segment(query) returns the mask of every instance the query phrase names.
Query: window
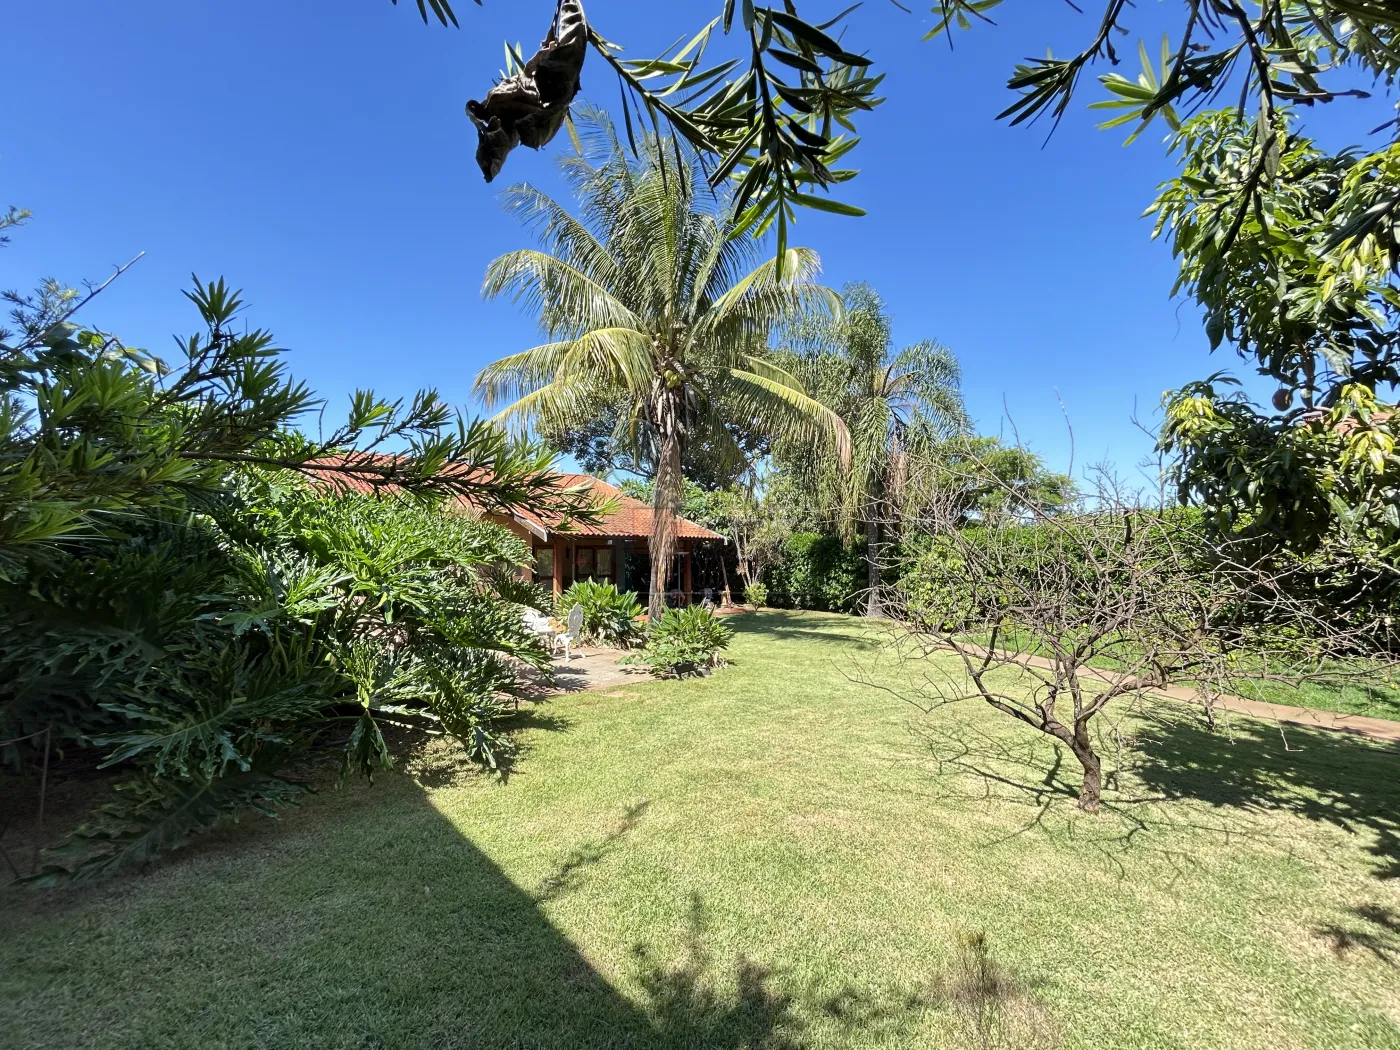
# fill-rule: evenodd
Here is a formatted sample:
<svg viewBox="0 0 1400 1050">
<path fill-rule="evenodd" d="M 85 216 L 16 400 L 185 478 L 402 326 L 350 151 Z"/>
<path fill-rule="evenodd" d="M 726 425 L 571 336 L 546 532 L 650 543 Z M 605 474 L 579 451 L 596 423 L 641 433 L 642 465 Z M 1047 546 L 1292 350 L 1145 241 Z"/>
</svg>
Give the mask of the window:
<svg viewBox="0 0 1400 1050">
<path fill-rule="evenodd" d="M 575 579 L 584 579 L 594 576 L 594 548 L 588 547 L 578 547 L 575 553 Z"/>
<path fill-rule="evenodd" d="M 554 551 L 552 547 L 537 548 L 535 552 L 534 572 L 536 579 L 552 579 L 554 575 Z"/>
<path fill-rule="evenodd" d="M 610 580 L 613 574 L 612 557 L 612 550 L 608 548 L 599 548 L 596 552 L 596 576 L 601 580 Z"/>
</svg>

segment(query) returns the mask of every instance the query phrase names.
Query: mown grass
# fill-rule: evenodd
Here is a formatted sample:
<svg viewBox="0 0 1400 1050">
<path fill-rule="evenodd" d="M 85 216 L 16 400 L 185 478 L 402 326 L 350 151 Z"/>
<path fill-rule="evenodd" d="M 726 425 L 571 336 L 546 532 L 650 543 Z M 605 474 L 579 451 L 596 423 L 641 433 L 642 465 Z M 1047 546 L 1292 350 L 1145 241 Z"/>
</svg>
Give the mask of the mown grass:
<svg viewBox="0 0 1400 1050">
<path fill-rule="evenodd" d="M 442 753 L 417 757 L 409 774 L 324 794 L 280 822 L 255 821 L 219 833 L 140 878 L 62 892 L 9 891 L 0 914 L 0 1039 L 6 1047 L 393 1048 L 500 1047 L 761 1047 L 1367 1048 L 1400 1047 L 1400 755 L 1345 737 L 1275 729 L 1235 717 L 1229 733 L 1210 734 L 1182 707 L 1124 713 L 1105 742 L 1119 771 L 1104 814 L 1088 817 L 1073 809 L 1074 768 L 1029 731 L 971 703 L 924 712 L 902 701 L 929 668 L 892 662 L 858 621 L 832 616 L 768 613 L 738 619 L 732 666 L 713 677 L 557 698 L 529 716 L 517 769 L 505 784 L 465 774 Z M 967 943 L 981 933 L 1002 973 L 967 1004 Z"/>
<path fill-rule="evenodd" d="M 1312 680 L 1282 681 L 1266 678 L 1231 677 L 1227 686 L 1228 692 L 1248 699 L 1313 710 L 1394 720 L 1400 720 L 1400 683 L 1395 680 L 1394 671 L 1375 662 L 1334 660 L 1327 662 Z M 1047 649 L 1015 631 L 1003 632 L 1001 648 L 1043 656 L 1052 655 Z M 1107 670 L 1122 670 L 1127 665 L 1123 660 L 1105 657 L 1088 661 L 1089 666 Z M 1258 661 L 1252 666 L 1243 662 L 1248 656 L 1240 656 L 1247 673 L 1260 674 Z M 991 635 L 976 634 L 972 639 L 984 645 Z"/>
</svg>

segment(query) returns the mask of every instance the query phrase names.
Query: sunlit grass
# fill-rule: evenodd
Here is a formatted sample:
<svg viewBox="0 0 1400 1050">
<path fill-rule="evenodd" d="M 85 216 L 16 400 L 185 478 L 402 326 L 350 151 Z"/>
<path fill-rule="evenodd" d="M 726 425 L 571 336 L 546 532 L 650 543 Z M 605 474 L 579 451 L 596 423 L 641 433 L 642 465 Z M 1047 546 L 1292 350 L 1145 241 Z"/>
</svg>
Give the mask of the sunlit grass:
<svg viewBox="0 0 1400 1050">
<path fill-rule="evenodd" d="M 1310 680 L 1304 675 L 1296 675 L 1295 681 L 1247 677 L 1243 675 L 1261 673 L 1259 662 L 1249 663 L 1249 653 L 1237 655 L 1239 671 L 1234 672 L 1224 688 L 1230 693 L 1249 699 L 1311 710 L 1395 720 L 1400 720 L 1400 681 L 1396 681 L 1393 669 L 1359 660 L 1352 662 L 1333 660 L 1325 662 L 1320 669 L 1309 667 Z M 1001 633 L 999 649 L 1048 657 L 1051 652 L 1021 631 L 1009 630 Z M 1108 656 L 1089 660 L 1089 666 L 1110 671 L 1125 669 L 1126 661 Z M 984 645 L 990 636 L 984 633 L 969 636 Z M 1279 668 L 1279 679 L 1285 676 Z M 1213 691 L 1220 692 L 1218 684 Z"/>
<path fill-rule="evenodd" d="M 104 887 L 41 896 L 12 891 L 0 916 L 0 1043 L 17 1047 L 977 1047 L 979 1032 L 950 989 L 967 938 L 981 931 L 1008 981 L 992 1045 L 1118 1048 L 1360 1048 L 1400 1046 L 1400 756 L 1349 738 L 1276 729 L 1234 718 L 1231 735 L 1207 733 L 1182 706 L 1124 714 L 1105 750 L 1125 765 L 1097 818 L 1073 810 L 1074 768 L 1032 732 L 971 702 L 924 713 L 900 700 L 926 668 L 895 663 L 856 619 L 767 612 L 737 619 L 731 667 L 705 680 L 648 684 L 554 699 L 533 716 L 515 774 L 504 784 L 464 775 L 440 752 L 415 758 L 409 775 L 323 794 L 280 823 L 260 821 L 222 832 L 147 875 Z"/>
</svg>

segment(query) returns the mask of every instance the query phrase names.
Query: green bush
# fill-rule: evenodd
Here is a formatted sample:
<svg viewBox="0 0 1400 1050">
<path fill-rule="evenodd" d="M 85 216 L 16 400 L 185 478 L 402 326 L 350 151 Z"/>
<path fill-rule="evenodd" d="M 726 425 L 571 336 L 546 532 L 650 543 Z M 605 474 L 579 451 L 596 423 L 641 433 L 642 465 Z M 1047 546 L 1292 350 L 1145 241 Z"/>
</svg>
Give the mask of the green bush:
<svg viewBox="0 0 1400 1050">
<path fill-rule="evenodd" d="M 866 587 L 866 567 L 859 547 L 846 547 L 839 537 L 831 534 L 795 533 L 783 544 L 780 562 L 769 568 L 764 581 L 770 592 L 773 604 L 778 607 L 847 612 L 855 611 L 861 593 Z"/>
<path fill-rule="evenodd" d="M 645 665 L 661 677 L 681 677 L 689 675 L 707 675 L 713 668 L 725 665 L 720 652 L 729 646 L 733 630 L 701 605 L 681 609 L 668 609 L 659 620 L 649 626 L 645 645 L 639 653 L 626 659 L 625 663 Z"/>
<path fill-rule="evenodd" d="M 967 525 L 953 535 L 920 535 L 907 538 L 897 591 L 904 618 L 932 631 L 959 632 L 982 629 L 999 620 L 1013 593 L 1039 593 L 1034 577 L 1051 565 L 1059 575 L 1082 581 L 1081 594 L 1095 593 L 1105 566 L 1113 566 L 1120 556 L 1124 533 L 1118 528 L 1095 527 L 1092 519 L 1068 517 L 1020 525 Z M 1142 547 L 1144 529 L 1160 548 L 1162 558 L 1171 550 L 1184 559 L 1183 564 L 1207 575 L 1211 572 L 1208 551 L 1198 513 L 1184 507 L 1158 512 L 1144 511 L 1133 519 L 1141 556 L 1152 560 L 1151 549 Z M 995 566 L 995 577 L 970 573 L 964 559 L 980 566 Z M 980 586 L 974 584 L 973 575 L 979 576 Z"/>
<path fill-rule="evenodd" d="M 748 603 L 756 608 L 761 608 L 767 606 L 769 598 L 769 591 L 765 584 L 756 582 L 748 586 L 745 591 L 745 597 Z"/>
<path fill-rule="evenodd" d="M 176 367 L 67 319 L 82 296 L 49 281 L 31 298 L 11 297 L 16 333 L 0 334 L 0 742 L 0 764 L 37 771 L 51 742 L 115 773 L 113 798 L 49 858 L 48 877 L 96 875 L 139 867 L 218 822 L 293 804 L 311 787 L 299 770 L 316 742 L 341 751 L 342 774 L 371 775 L 392 765 L 382 726 L 417 726 L 456 738 L 473 760 L 495 767 L 509 754 L 504 696 L 521 688 L 522 668 L 548 669 L 548 653 L 522 622 L 517 601 L 533 599 L 517 575 L 529 562 L 529 547 L 501 526 L 442 509 L 445 497 L 470 494 L 481 505 L 547 507 L 558 489 L 547 452 L 485 423 L 456 419 L 431 391 L 402 406 L 357 393 L 346 422 L 313 442 L 293 424 L 318 402 L 287 374 L 271 334 L 245 324 L 238 295 L 219 280 L 190 292 L 204 330 L 184 340 Z M 377 499 L 362 492 L 384 482 L 409 499 Z"/>
<path fill-rule="evenodd" d="M 635 594 L 618 590 L 613 584 L 579 580 L 560 596 L 556 604 L 556 616 L 563 621 L 576 603 L 581 607 L 583 615 L 582 633 L 585 641 L 598 645 L 615 648 L 628 648 L 641 636 L 641 626 L 635 621 L 644 611 Z"/>
</svg>

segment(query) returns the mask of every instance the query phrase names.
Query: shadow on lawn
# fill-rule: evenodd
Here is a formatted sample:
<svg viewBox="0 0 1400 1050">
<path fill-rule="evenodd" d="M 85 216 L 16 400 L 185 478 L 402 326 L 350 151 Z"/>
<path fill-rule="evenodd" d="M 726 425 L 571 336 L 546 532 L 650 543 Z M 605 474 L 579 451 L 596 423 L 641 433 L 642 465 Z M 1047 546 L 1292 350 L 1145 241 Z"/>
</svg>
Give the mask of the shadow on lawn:
<svg viewBox="0 0 1400 1050">
<path fill-rule="evenodd" d="M 1255 818 L 1281 812 L 1374 837 L 1367 850 L 1376 858 L 1375 876 L 1384 879 L 1400 878 L 1400 754 L 1339 734 L 1288 726 L 1286 733 L 1267 723 L 1235 716 L 1228 727 L 1212 731 L 1191 712 L 1139 710 L 1143 720 L 1118 737 L 1106 723 L 1098 742 L 1106 773 L 1102 815 L 1092 819 L 1074 813 L 1073 803 L 1079 791 L 1080 766 L 1064 749 L 1031 730 L 956 718 L 929 718 L 910 726 L 939 765 L 926 793 L 940 804 L 1007 807 L 1025 814 L 1012 831 L 995 833 L 988 846 L 1028 833 L 1068 834 L 1083 843 L 1094 843 L 1122 875 L 1129 855 L 1164 860 L 1173 871 L 1194 863 L 1193 847 L 1175 831 L 1271 841 L 1287 847 L 1288 828 Z M 1211 806 L 1215 818 L 1204 821 L 1200 810 L 1173 805 L 1187 800 Z"/>
<path fill-rule="evenodd" d="M 70 1046 L 73 1032 L 108 1033 L 82 1045 L 196 1047 L 210 1044 L 313 1047 L 478 1048 L 793 1050 L 801 1027 L 788 996 L 774 989 L 771 971 L 745 958 L 720 966 L 706 952 L 701 904 L 692 900 L 690 928 L 680 944 L 624 944 L 624 974 L 639 993 L 630 998 L 612 985 L 550 920 L 540 904 L 570 891 L 585 876 L 591 853 L 565 863 L 540 895 L 523 890 L 437 810 L 410 778 L 393 776 L 368 787 L 327 794 L 276 822 L 258 821 L 217 831 L 153 871 L 110 884 L 33 895 L 23 906 L 42 924 L 107 913 L 107 895 L 121 899 L 123 917 L 112 918 L 114 941 L 94 945 L 88 935 L 50 939 L 18 992 L 65 1004 L 58 1010 L 31 1008 L 23 1028 L 10 1033 L 20 1044 L 41 1047 Z M 617 832 L 591 852 L 616 846 L 646 813 L 644 802 L 625 813 Z M 119 976 L 136 964 L 148 977 L 135 985 Z M 176 957 L 166 938 L 172 925 L 182 930 Z M 184 1028 L 184 1010 L 199 1013 L 197 1030 Z M 176 969 L 150 963 L 168 956 Z M 0 957 L 10 957 L 13 947 L 0 944 Z"/>
<path fill-rule="evenodd" d="M 635 1002 L 616 990 L 550 921 L 539 905 L 579 889 L 590 867 L 620 845 L 647 813 L 647 801 L 630 807 L 610 834 L 568 856 L 533 894 L 521 888 L 429 806 L 405 831 L 427 837 L 427 845 L 407 850 L 387 850 L 376 855 L 376 882 L 405 888 L 404 909 L 369 927 L 343 920 L 325 935 L 343 942 L 318 955 L 329 959 L 366 954 L 378 958 L 369 990 L 402 1016 L 384 1031 L 343 1032 L 346 1045 L 432 1047 L 647 1048 L 794 1048 L 797 1026 L 787 997 L 771 989 L 769 971 L 741 957 L 729 973 L 716 966 L 705 950 L 700 904 L 693 900 L 690 929 L 678 955 L 673 945 L 631 945 L 629 975 L 643 995 Z M 329 857 L 320 893 L 335 899 L 364 882 Z M 399 989 L 393 986 L 408 974 L 412 979 Z M 333 985 L 342 975 L 326 974 Z"/>
<path fill-rule="evenodd" d="M 766 609 L 755 615 L 736 617 L 730 621 L 738 634 L 760 635 L 782 640 L 826 642 L 842 648 L 873 649 L 881 642 L 871 631 L 851 629 L 852 618 L 843 616 L 783 610 Z"/>
<path fill-rule="evenodd" d="M 1367 745 L 1335 734 L 1293 729 L 1281 734 L 1278 728 L 1249 719 L 1236 718 L 1228 731 L 1211 731 L 1197 720 L 1154 721 L 1140 731 L 1137 747 L 1139 758 L 1132 773 L 1150 790 L 1170 799 L 1193 798 L 1222 809 L 1261 812 L 1284 812 L 1315 821 L 1331 823 L 1348 832 L 1369 832 L 1376 837 L 1369 851 L 1377 858 L 1377 877 L 1400 878 L 1400 756 L 1395 751 Z"/>
<path fill-rule="evenodd" d="M 1317 933 L 1325 939 L 1339 959 L 1358 953 L 1366 953 L 1393 966 L 1400 965 L 1400 914 L 1382 905 L 1369 904 L 1349 909 L 1351 916 L 1358 921 L 1347 925 L 1329 924 L 1318 928 Z"/>
</svg>

